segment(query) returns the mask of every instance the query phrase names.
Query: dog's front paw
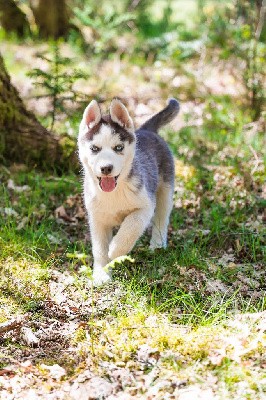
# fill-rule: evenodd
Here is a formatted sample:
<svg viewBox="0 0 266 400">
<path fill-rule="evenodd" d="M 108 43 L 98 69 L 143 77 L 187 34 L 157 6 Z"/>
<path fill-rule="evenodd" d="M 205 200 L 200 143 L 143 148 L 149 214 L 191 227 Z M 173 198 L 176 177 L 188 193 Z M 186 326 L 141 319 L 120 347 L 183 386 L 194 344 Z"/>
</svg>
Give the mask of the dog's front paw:
<svg viewBox="0 0 266 400">
<path fill-rule="evenodd" d="M 111 281 L 111 277 L 109 273 L 106 272 L 104 268 L 98 268 L 93 271 L 93 282 L 92 280 L 93 286 L 100 286 L 106 283 Z"/>
<path fill-rule="evenodd" d="M 167 244 L 166 243 L 158 242 L 152 242 L 151 240 L 150 247 L 149 245 L 150 250 L 155 251 L 153 250 L 164 248 L 164 250 L 167 246 Z"/>
<path fill-rule="evenodd" d="M 154 232 L 151 238 L 150 243 L 150 244 L 149 248 L 152 250 L 163 248 L 166 248 L 167 246 L 167 235 L 160 235 L 156 233 L 155 235 Z"/>
</svg>

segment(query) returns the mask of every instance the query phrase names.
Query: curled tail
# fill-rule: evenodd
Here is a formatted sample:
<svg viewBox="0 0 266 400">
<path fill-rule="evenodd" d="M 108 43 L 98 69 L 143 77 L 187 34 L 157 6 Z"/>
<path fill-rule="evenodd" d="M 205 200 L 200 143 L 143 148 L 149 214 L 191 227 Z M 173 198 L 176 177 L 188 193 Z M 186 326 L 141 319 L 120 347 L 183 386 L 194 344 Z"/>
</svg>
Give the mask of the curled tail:
<svg viewBox="0 0 266 400">
<path fill-rule="evenodd" d="M 142 125 L 139 129 L 149 130 L 155 132 L 157 132 L 160 128 L 173 120 L 178 113 L 180 108 L 179 102 L 176 99 L 172 98 L 171 100 L 170 98 L 168 105 L 161 111 L 152 117 Z"/>
</svg>

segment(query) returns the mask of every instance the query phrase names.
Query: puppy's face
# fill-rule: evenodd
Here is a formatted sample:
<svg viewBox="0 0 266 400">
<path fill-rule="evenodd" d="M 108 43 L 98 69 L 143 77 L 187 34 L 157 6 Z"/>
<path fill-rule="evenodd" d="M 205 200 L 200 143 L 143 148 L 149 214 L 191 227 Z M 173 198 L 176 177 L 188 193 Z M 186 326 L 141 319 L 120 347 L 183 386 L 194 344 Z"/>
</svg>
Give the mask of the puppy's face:
<svg viewBox="0 0 266 400">
<path fill-rule="evenodd" d="M 133 123 L 124 105 L 119 100 L 115 99 L 111 102 L 110 111 L 110 116 L 102 116 L 98 103 L 94 99 L 85 110 L 80 127 L 79 140 L 79 154 L 84 167 L 88 169 L 92 174 L 101 191 L 108 192 L 115 190 L 121 178 L 125 177 L 129 173 L 135 150 L 135 136 Z"/>
</svg>

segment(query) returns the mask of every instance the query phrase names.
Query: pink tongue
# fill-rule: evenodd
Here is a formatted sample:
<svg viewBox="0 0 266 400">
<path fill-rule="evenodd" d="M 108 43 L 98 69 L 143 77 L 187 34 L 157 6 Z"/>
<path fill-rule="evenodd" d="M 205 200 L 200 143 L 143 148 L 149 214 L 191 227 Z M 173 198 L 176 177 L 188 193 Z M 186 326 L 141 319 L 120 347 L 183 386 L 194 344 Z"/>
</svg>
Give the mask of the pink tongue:
<svg viewBox="0 0 266 400">
<path fill-rule="evenodd" d="M 102 177 L 100 183 L 100 185 L 103 191 L 108 192 L 110 192 L 114 190 L 116 186 L 115 178 L 113 177 Z"/>
</svg>

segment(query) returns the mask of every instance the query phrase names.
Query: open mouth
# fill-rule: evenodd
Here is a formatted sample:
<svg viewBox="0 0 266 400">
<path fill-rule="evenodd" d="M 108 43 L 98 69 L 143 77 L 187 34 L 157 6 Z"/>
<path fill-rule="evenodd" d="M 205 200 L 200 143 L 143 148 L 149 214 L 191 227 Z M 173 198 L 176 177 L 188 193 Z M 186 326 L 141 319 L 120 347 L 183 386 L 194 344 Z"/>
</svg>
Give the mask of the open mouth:
<svg viewBox="0 0 266 400">
<path fill-rule="evenodd" d="M 117 184 L 117 180 L 119 176 L 120 175 L 113 177 L 109 176 L 97 177 L 99 181 L 99 184 L 101 188 L 104 192 L 110 192 L 114 190 Z"/>
</svg>

